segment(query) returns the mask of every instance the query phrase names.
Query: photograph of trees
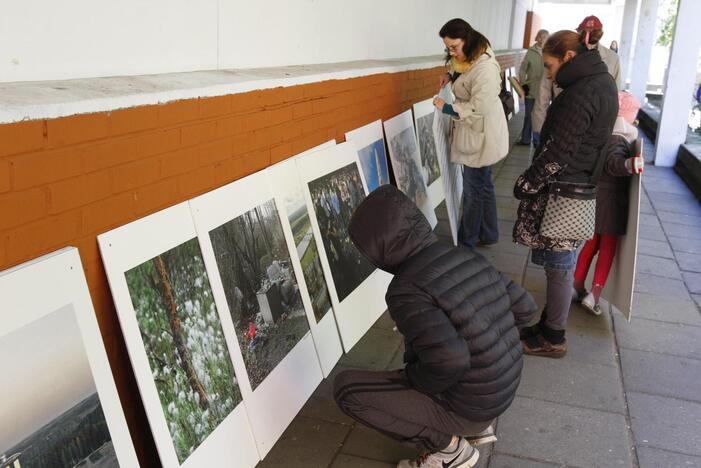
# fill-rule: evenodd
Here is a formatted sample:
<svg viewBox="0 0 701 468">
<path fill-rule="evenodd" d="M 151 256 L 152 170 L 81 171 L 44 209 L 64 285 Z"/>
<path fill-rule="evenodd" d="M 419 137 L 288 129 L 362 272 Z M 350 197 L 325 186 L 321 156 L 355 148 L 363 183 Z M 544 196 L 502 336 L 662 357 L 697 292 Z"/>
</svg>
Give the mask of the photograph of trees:
<svg viewBox="0 0 701 468">
<path fill-rule="evenodd" d="M 433 132 L 433 123 L 434 113 L 430 113 L 417 119 L 417 133 L 419 144 L 422 169 L 426 183 L 429 186 L 441 176 Z"/>
<path fill-rule="evenodd" d="M 241 396 L 197 238 L 188 241 L 126 272 L 126 279 L 155 384 L 178 458 L 181 463 L 193 452 L 241 401 Z"/>
<path fill-rule="evenodd" d="M 5 466 L 1 460 L 12 460 L 24 468 L 68 468 L 82 466 L 109 468 L 119 468 L 109 430 L 95 385 L 73 306 L 69 305 L 51 313 L 15 331 L 0 337 L 0 365 L 5 379 L 0 404 L 0 466 Z"/>
<path fill-rule="evenodd" d="M 348 234 L 348 226 L 352 213 L 365 197 L 365 193 L 356 164 L 352 163 L 317 179 L 308 183 L 316 215 L 338 297 L 341 302 L 366 279 L 375 269 L 357 249 L 353 244 Z"/>
<path fill-rule="evenodd" d="M 417 153 L 416 138 L 414 132 L 413 126 L 406 128 L 396 135 L 390 140 L 391 156 L 396 180 L 399 189 L 415 202 L 416 205 L 420 207 L 428 198 L 426 184 L 418 165 L 419 157 Z"/>
<path fill-rule="evenodd" d="M 309 330 L 309 326 L 284 236 L 280 219 L 274 200 L 271 199 L 217 228 L 209 233 L 228 304 L 252 388 L 256 388 Z"/>
</svg>

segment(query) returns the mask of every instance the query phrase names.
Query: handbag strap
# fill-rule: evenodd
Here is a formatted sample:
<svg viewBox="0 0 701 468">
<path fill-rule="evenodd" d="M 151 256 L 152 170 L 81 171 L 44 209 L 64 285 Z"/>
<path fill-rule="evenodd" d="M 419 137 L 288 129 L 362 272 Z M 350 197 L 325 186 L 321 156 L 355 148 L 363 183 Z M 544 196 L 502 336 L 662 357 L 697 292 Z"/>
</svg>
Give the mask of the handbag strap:
<svg viewBox="0 0 701 468">
<path fill-rule="evenodd" d="M 600 152 L 595 165 L 592 175 L 589 179 L 589 184 L 596 186 L 599 178 L 603 170 L 604 165 L 607 158 L 609 142 L 611 140 L 608 140 Z"/>
</svg>

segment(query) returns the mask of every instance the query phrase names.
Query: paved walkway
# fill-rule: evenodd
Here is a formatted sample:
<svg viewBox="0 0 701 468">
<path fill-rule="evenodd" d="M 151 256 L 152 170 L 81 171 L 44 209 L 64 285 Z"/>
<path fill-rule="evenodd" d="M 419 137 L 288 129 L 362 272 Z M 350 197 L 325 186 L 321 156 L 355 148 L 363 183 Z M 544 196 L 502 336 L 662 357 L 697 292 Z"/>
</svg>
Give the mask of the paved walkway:
<svg viewBox="0 0 701 468">
<path fill-rule="evenodd" d="M 523 378 L 514 403 L 497 422 L 498 443 L 481 447 L 480 468 L 615 467 L 666 468 L 701 467 L 701 233 L 701 206 L 671 168 L 648 167 L 645 172 L 638 263 L 633 319 L 630 324 L 620 315 L 593 317 L 574 305 L 568 327 L 569 355 L 561 360 L 526 357 Z M 333 375 L 321 385 L 264 461 L 258 465 L 262 468 L 393 468 L 399 458 L 413 456 L 416 452 L 354 422 L 338 411 L 331 394 Z M 528 250 L 510 242 L 517 204 L 511 195 L 514 180 L 529 163 L 528 149 L 516 146 L 495 172 L 501 239 L 497 246 L 481 250 L 496 267 L 527 288 L 542 308 L 545 288 L 544 271 L 528 261 Z M 333 373 L 346 368 L 393 369 L 402 366 L 403 344 L 399 333 L 392 331 L 393 323 L 385 313 L 351 352 L 343 357 Z M 511 120 L 512 142 L 520 127 L 519 119 Z"/>
</svg>

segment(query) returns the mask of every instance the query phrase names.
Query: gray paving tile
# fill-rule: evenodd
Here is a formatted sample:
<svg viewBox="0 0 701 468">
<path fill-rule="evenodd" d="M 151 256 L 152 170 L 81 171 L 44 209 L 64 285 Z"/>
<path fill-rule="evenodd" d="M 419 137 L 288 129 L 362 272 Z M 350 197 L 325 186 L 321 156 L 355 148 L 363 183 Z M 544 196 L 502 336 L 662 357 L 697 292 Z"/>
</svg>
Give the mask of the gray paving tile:
<svg viewBox="0 0 701 468">
<path fill-rule="evenodd" d="M 655 210 L 669 211 L 674 213 L 689 214 L 695 216 L 701 216 L 701 207 L 695 199 L 689 199 L 674 201 L 665 201 L 654 199 L 651 200 Z"/>
<path fill-rule="evenodd" d="M 526 253 L 518 254 L 514 254 L 506 253 L 497 248 L 488 248 L 484 249 L 480 249 L 480 253 L 498 270 L 504 272 L 515 274 L 519 274 L 523 272 L 526 262 Z"/>
<path fill-rule="evenodd" d="M 497 432 L 499 439 L 495 447 L 496 453 L 544 461 L 552 463 L 586 467 L 632 467 L 627 436 L 626 421 L 623 415 L 573 407 L 529 398 L 517 397 L 511 407 L 500 417 Z"/>
<path fill-rule="evenodd" d="M 655 193 L 648 193 L 649 196 L 653 204 L 660 202 L 666 202 L 678 204 L 684 204 L 699 205 L 693 194 L 679 177 L 676 176 L 671 178 L 663 179 L 653 182 L 653 185 L 677 185 L 686 189 L 685 193 L 678 193 L 658 191 Z"/>
<path fill-rule="evenodd" d="M 616 334 L 619 347 L 636 350 L 660 353 L 694 359 L 701 359 L 701 327 L 689 325 L 653 321 L 645 319 L 635 319 L 629 323 L 617 313 L 614 317 Z"/>
<path fill-rule="evenodd" d="M 691 240 L 701 241 L 701 230 L 698 229 L 698 227 L 681 224 L 667 222 L 662 225 L 667 235 L 672 236 L 685 238 Z"/>
<path fill-rule="evenodd" d="M 400 346 L 403 339 L 400 333 L 378 328 L 371 328 L 365 335 L 353 348 L 350 352 L 342 356 L 339 363 L 346 366 L 356 367 L 371 370 L 384 370 L 393 357 L 398 347 Z"/>
<path fill-rule="evenodd" d="M 353 429 L 344 444 L 341 453 L 386 462 L 398 462 L 400 459 L 416 457 L 420 451 L 410 446 L 402 444 L 374 430 L 360 424 L 358 424 Z"/>
<path fill-rule="evenodd" d="M 667 259 L 638 254 L 637 258 L 636 267 L 637 273 L 643 273 L 681 280 L 683 278 L 675 260 Z"/>
<path fill-rule="evenodd" d="M 683 272 L 683 279 L 689 291 L 694 294 L 701 294 L 701 273 L 691 272 Z"/>
<path fill-rule="evenodd" d="M 405 366 L 404 359 L 403 360 L 405 348 L 403 342 L 396 351 L 393 357 L 386 367 L 386 370 L 394 370 L 406 367 Z"/>
<path fill-rule="evenodd" d="M 565 360 L 572 360 L 587 363 L 608 366 L 618 366 L 612 331 L 603 329 L 574 327 L 568 325 L 566 335 L 568 350 Z"/>
<path fill-rule="evenodd" d="M 628 392 L 627 397 L 631 419 L 631 426 L 637 445 L 652 447 L 695 456 L 701 456 L 701 431 L 697 429 L 701 426 L 701 404 L 635 392 Z"/>
<path fill-rule="evenodd" d="M 340 424 L 352 425 L 354 421 L 339 410 L 333 396 L 333 378 L 328 378 L 323 380 L 309 399 L 300 411 L 300 415 L 308 418 L 312 418 Z"/>
<path fill-rule="evenodd" d="M 550 401 L 566 405 L 572 404 L 578 406 L 616 413 L 625 414 L 625 409 L 619 371 L 618 367 L 596 365 L 568 359 L 545 359 L 540 357 L 526 356 L 522 378 L 517 394 L 521 396 Z"/>
<path fill-rule="evenodd" d="M 392 331 L 395 325 L 394 321 L 391 318 L 388 311 L 385 311 L 375 323 L 373 327 L 385 330 Z"/>
<path fill-rule="evenodd" d="M 666 211 L 662 210 L 658 210 L 657 215 L 663 223 L 670 222 L 698 227 L 701 227 L 701 216 L 695 216 L 685 213 L 679 213 Z"/>
<path fill-rule="evenodd" d="M 656 226 L 660 225 L 660 222 L 657 216 L 653 214 L 647 214 L 641 213 L 639 217 L 639 224 L 642 225 L 649 225 Z"/>
<path fill-rule="evenodd" d="M 527 290 L 531 292 L 538 292 L 545 293 L 547 283 L 544 271 L 542 269 L 530 268 L 529 266 L 526 270 L 524 285 Z"/>
<path fill-rule="evenodd" d="M 633 300 L 633 316 L 632 320 L 639 318 L 644 318 L 675 323 L 681 323 L 701 326 L 701 314 L 695 304 L 690 300 L 681 300 L 671 297 L 665 297 L 643 293 L 635 293 Z"/>
<path fill-rule="evenodd" d="M 368 459 L 345 454 L 339 454 L 336 458 L 330 468 L 395 468 L 397 463 L 390 463 L 373 460 Z"/>
<path fill-rule="evenodd" d="M 666 241 L 666 236 L 662 229 L 661 225 L 642 225 L 642 223 L 639 227 L 639 237 L 645 239 L 660 241 Z"/>
<path fill-rule="evenodd" d="M 701 360 L 694 360 L 654 353 L 620 348 L 620 355 L 625 387 L 627 391 L 635 391 L 701 402 L 701 392 L 699 392 L 699 383 L 701 383 Z"/>
<path fill-rule="evenodd" d="M 671 297 L 684 300 L 689 299 L 689 293 L 684 283 L 680 280 L 673 279 L 644 273 L 636 273 L 634 291 L 637 292 L 657 295 L 661 297 Z"/>
<path fill-rule="evenodd" d="M 495 453 L 491 458 L 489 468 L 544 468 L 561 467 L 561 464 L 543 462 L 513 457 L 499 453 Z"/>
<path fill-rule="evenodd" d="M 701 468 L 701 457 L 695 457 L 676 453 L 648 447 L 639 447 L 637 451 L 640 468 L 659 468 L 663 467 L 686 468 Z"/>
<path fill-rule="evenodd" d="M 692 294 L 692 297 L 695 302 L 700 309 L 701 307 L 701 294 Z"/>
<path fill-rule="evenodd" d="M 568 318 L 568 328 L 574 327 L 585 328 L 593 328 L 603 330 L 612 330 L 612 324 L 607 306 L 603 307 L 602 315 L 598 316 L 589 313 L 578 304 L 572 304 Z M 544 292 L 530 292 L 538 307 L 538 312 L 534 318 L 534 321 L 538 321 L 540 316 L 540 312 L 545 306 L 546 297 Z"/>
<path fill-rule="evenodd" d="M 680 237 L 673 236 L 669 236 L 668 240 L 677 257 L 682 256 L 684 252 L 692 253 L 697 254 L 701 254 L 701 242 Z"/>
<path fill-rule="evenodd" d="M 651 256 L 674 259 L 674 256 L 671 248 L 667 241 L 658 241 L 647 239 L 639 238 L 638 243 L 638 254 L 650 255 Z"/>
<path fill-rule="evenodd" d="M 297 416 L 262 462 L 258 463 L 257 468 L 277 468 L 281 467 L 292 468 L 327 468 L 338 451 L 351 428 L 349 426 Z"/>
<path fill-rule="evenodd" d="M 679 265 L 680 269 L 684 271 L 697 272 L 701 272 L 701 254 L 684 253 L 679 255 L 676 259 Z"/>
</svg>

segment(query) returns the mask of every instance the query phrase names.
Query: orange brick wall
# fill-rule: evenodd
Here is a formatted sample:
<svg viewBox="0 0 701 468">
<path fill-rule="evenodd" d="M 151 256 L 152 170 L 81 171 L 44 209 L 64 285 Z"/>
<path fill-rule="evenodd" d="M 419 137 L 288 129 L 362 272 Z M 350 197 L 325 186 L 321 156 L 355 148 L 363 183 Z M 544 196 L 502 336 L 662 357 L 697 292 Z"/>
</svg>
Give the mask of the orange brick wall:
<svg viewBox="0 0 701 468">
<path fill-rule="evenodd" d="M 135 446 L 144 467 L 157 465 L 157 457 L 123 340 L 96 242 L 97 235 L 245 176 L 330 139 L 343 141 L 345 132 L 377 119 L 387 119 L 409 108 L 412 104 L 435 94 L 441 68 L 332 81 L 209 98 L 192 99 L 109 112 L 0 125 L 0 271 L 70 244 L 79 248 L 96 314 Z M 513 66 L 519 57 L 500 57 L 504 66 Z"/>
</svg>

